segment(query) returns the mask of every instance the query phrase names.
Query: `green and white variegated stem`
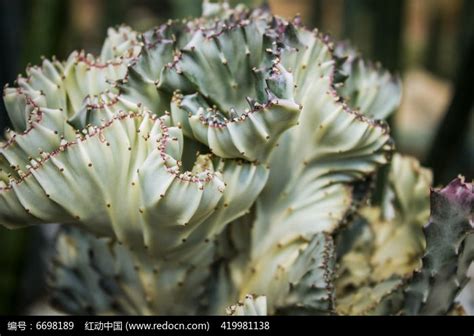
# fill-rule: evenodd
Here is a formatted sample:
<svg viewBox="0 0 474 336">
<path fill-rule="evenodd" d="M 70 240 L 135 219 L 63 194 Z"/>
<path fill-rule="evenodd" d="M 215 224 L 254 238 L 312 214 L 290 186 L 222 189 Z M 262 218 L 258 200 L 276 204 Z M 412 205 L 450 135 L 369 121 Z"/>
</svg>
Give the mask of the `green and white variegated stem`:
<svg viewBox="0 0 474 336">
<path fill-rule="evenodd" d="M 290 274 L 298 256 L 320 232 L 332 232 L 343 222 L 353 206 L 352 183 L 370 175 L 381 165 L 387 162 L 392 149 L 387 127 L 352 110 L 342 102 L 333 87 L 333 77 L 336 70 L 332 52 L 332 46 L 326 37 L 289 23 L 277 21 L 276 31 L 285 31 L 280 38 L 288 47 L 280 52 L 281 64 L 294 76 L 295 90 L 295 100 L 303 105 L 298 126 L 286 132 L 278 142 L 278 146 L 273 152 L 269 160 L 270 177 L 256 204 L 256 219 L 250 230 L 246 254 L 241 254 L 229 266 L 230 278 L 234 281 L 240 297 L 247 292 L 267 295 L 270 314 L 276 310 L 280 295 L 289 288 L 286 274 Z M 325 302 L 313 312 L 332 312 L 333 307 Z"/>
<path fill-rule="evenodd" d="M 421 167 L 416 159 L 395 154 L 392 160 L 384 193 L 385 197 L 381 207 L 366 207 L 360 210 L 358 219 L 348 227 L 342 230 L 337 239 L 339 266 L 335 282 L 337 296 L 336 301 L 336 311 L 341 314 L 363 314 L 370 313 L 386 295 L 397 289 L 402 283 L 404 278 L 410 277 L 414 271 L 421 266 L 420 260 L 425 248 L 425 241 L 422 230 L 429 217 L 429 189 L 431 185 L 432 175 L 430 171 Z"/>
<path fill-rule="evenodd" d="M 143 109 L 136 105 L 127 101 L 120 96 L 110 92 L 93 97 L 86 97 L 82 108 L 77 111 L 68 121 L 62 109 L 43 107 L 28 99 L 25 107 L 29 117 L 26 130 L 22 132 L 6 131 L 6 141 L 1 144 L 0 153 L 0 180 L 8 184 L 10 179 L 20 179 L 36 161 L 40 161 L 50 153 L 57 151 L 68 142 L 72 142 L 77 138 L 87 134 L 90 126 L 100 126 L 110 121 L 119 113 L 131 112 L 140 114 Z"/>
<path fill-rule="evenodd" d="M 102 98 L 96 96 L 103 90 L 113 89 L 112 81 L 117 79 L 124 75 L 126 68 L 125 64 L 137 54 L 139 48 L 136 38 L 136 33 L 126 26 L 116 29 L 109 29 L 108 36 L 103 48 L 101 58 L 95 58 L 82 52 L 73 52 L 66 63 L 44 59 L 40 67 L 36 66 L 27 68 L 27 77 L 19 76 L 16 82 L 17 87 L 13 88 L 6 87 L 3 94 L 6 107 L 13 126 L 13 131 L 7 131 L 6 136 L 7 141 L 1 144 L 0 154 L 0 179 L 5 186 L 11 179 L 18 180 L 32 167 L 32 161 L 41 160 L 41 157 L 58 150 L 65 143 L 74 141 L 78 130 L 82 131 L 86 124 L 77 123 L 76 119 L 83 119 L 88 113 L 83 110 L 90 110 L 92 105 L 96 108 L 99 104 L 106 105 Z M 137 111 L 137 107 L 121 99 L 123 110 L 133 109 Z M 102 95 L 113 96 L 110 92 Z"/>
<path fill-rule="evenodd" d="M 22 132 L 29 128 L 29 121 L 35 118 L 35 113 L 31 114 L 31 106 L 42 108 L 58 109 L 62 111 L 65 119 L 73 117 L 82 106 L 86 97 L 96 95 L 108 90 L 114 90 L 115 81 L 124 77 L 127 71 L 127 64 L 136 57 L 141 48 L 137 40 L 137 33 L 127 27 L 120 27 L 116 29 L 109 29 L 107 38 L 104 43 L 101 54 L 98 58 L 84 52 L 73 52 L 64 64 L 53 58 L 52 61 L 44 59 L 41 66 L 27 67 L 27 77 L 19 76 L 15 83 L 17 87 L 10 88 L 6 87 L 3 94 L 6 108 L 15 131 Z"/>
<path fill-rule="evenodd" d="M 299 106 L 293 101 L 293 90 L 292 77 L 279 63 L 277 42 L 266 34 L 267 21 L 264 17 L 251 21 L 236 18 L 225 25 L 217 25 L 217 28 L 199 28 L 176 22 L 171 22 L 143 35 L 142 39 L 143 47 L 140 55 L 129 68 L 128 74 L 119 85 L 120 91 L 127 100 L 141 102 L 159 114 L 170 109 L 173 125 L 181 127 L 185 135 L 204 144 L 216 155 L 225 158 L 239 158 L 251 161 L 265 161 L 282 132 L 296 124 L 299 113 Z"/>
<path fill-rule="evenodd" d="M 53 61 L 43 59 L 41 67 L 35 66 L 26 68 L 26 78 L 19 75 L 15 83 L 18 87 L 10 87 L 6 86 L 3 91 L 3 98 L 8 115 L 14 130 L 18 132 L 22 132 L 26 131 L 30 120 L 35 119 L 33 111 L 35 107 L 46 107 L 54 109 L 63 109 L 67 104 L 64 85 L 63 86 L 64 76 L 64 65 L 53 57 Z"/>
<path fill-rule="evenodd" d="M 194 248 L 211 240 L 230 222 L 247 211 L 265 184 L 269 171 L 262 165 L 234 160 L 230 161 L 204 155 L 198 156 L 192 171 L 183 171 L 181 162 L 185 143 L 182 133 L 178 128 L 170 126 L 168 117 L 159 118 L 146 112 L 136 113 L 117 113 L 106 125 L 89 127 L 89 133 L 71 142 L 63 143 L 55 152 L 47 153 L 39 160 L 31 160 L 31 166 L 26 173 L 2 188 L 0 194 L 1 223 L 10 227 L 22 226 L 26 224 L 57 222 L 77 224 L 98 235 L 110 237 L 134 248 L 146 248 L 151 255 L 185 258 Z"/>
<path fill-rule="evenodd" d="M 263 316 L 267 315 L 267 304 L 265 296 L 259 296 L 247 294 L 244 299 L 236 304 L 229 306 L 226 310 L 226 314 L 232 316 Z"/>
<path fill-rule="evenodd" d="M 55 151 L 65 142 L 74 140 L 76 136 L 76 131 L 72 126 L 68 124 L 61 109 L 56 109 L 38 106 L 32 101 L 28 101 L 24 107 L 28 110 L 29 116 L 28 125 L 26 130 L 22 132 L 7 131 L 5 135 L 6 140 L 0 144 L 0 179 L 4 187 L 12 181 L 21 179 L 32 165 L 34 160 L 38 160 L 45 153 L 49 153 Z"/>
<path fill-rule="evenodd" d="M 401 100 L 401 79 L 397 76 L 393 76 L 387 71 L 382 68 L 378 63 L 374 64 L 363 59 L 360 54 L 349 46 L 346 42 L 336 44 L 334 54 L 337 62 L 341 63 L 339 66 L 338 75 L 342 77 L 342 82 L 335 85 L 339 94 L 350 106 L 369 118 L 386 120 L 398 107 Z"/>
<path fill-rule="evenodd" d="M 98 59 L 102 62 L 107 62 L 119 58 L 131 59 L 135 58 L 140 51 L 141 47 L 138 38 L 138 33 L 134 31 L 128 26 L 121 25 L 116 28 L 108 28 L 107 33 L 107 37 L 104 42 Z"/>
<path fill-rule="evenodd" d="M 179 54 L 179 49 L 185 45 L 192 35 L 185 23 L 175 21 L 171 21 L 146 32 L 139 37 L 142 48 L 138 56 L 128 65 L 128 69 L 125 77 L 117 82 L 117 86 L 121 95 L 127 100 L 146 106 L 151 110 L 158 115 L 162 115 L 166 111 L 170 109 L 170 104 L 173 88 L 164 88 L 163 80 L 165 76 L 171 77 L 169 69 L 176 60 Z"/>
<path fill-rule="evenodd" d="M 302 247 L 299 254 L 288 273 L 289 291 L 276 302 L 276 314 L 287 315 L 322 315 L 332 313 L 334 308 L 334 292 L 333 287 L 335 264 L 333 240 L 330 235 L 323 233 L 317 233 L 309 243 L 306 248 Z"/>
<path fill-rule="evenodd" d="M 385 120 L 400 102 L 400 82 L 387 72 L 367 62 L 345 44 L 334 45 L 328 37 L 302 27 L 297 19 L 290 23 L 262 9 L 253 11 L 206 2 L 204 16 L 193 20 L 171 21 L 140 35 L 125 26 L 110 30 L 99 57 L 75 51 L 66 62 L 44 60 L 40 67 L 28 67 L 26 78 L 19 77 L 14 88 L 5 88 L 4 99 L 13 127 L 0 147 L 0 224 L 12 228 L 52 222 L 63 222 L 51 275 L 54 302 L 71 314 L 224 314 L 226 306 L 233 315 L 280 314 L 460 314 L 453 300 L 466 281 L 466 270 L 474 257 L 473 186 L 459 178 L 443 189 L 432 191 L 429 219 L 430 172 L 420 167 L 416 160 L 394 155 L 380 206 L 364 206 L 376 169 L 389 162 L 393 149 Z"/>
<path fill-rule="evenodd" d="M 257 19 L 253 21 L 238 21 L 217 31 L 198 31 L 184 48 L 171 69 L 180 77 L 181 86 L 179 91 L 175 92 L 171 107 L 171 113 L 173 124 L 182 126 L 184 134 L 207 145 L 213 153 L 224 158 L 240 158 L 252 161 L 265 161 L 281 134 L 296 123 L 300 110 L 293 98 L 293 78 L 279 62 L 279 50 L 274 39 L 266 33 L 266 19 Z"/>
<path fill-rule="evenodd" d="M 131 251 L 126 247 L 106 238 L 97 238 L 85 232 L 65 225 L 58 234 L 55 253 L 49 277 L 49 285 L 52 291 L 52 304 L 69 314 L 120 315 L 192 315 L 202 312 L 201 302 L 210 273 L 213 249 L 201 249 L 184 262 L 166 261 Z"/>
</svg>

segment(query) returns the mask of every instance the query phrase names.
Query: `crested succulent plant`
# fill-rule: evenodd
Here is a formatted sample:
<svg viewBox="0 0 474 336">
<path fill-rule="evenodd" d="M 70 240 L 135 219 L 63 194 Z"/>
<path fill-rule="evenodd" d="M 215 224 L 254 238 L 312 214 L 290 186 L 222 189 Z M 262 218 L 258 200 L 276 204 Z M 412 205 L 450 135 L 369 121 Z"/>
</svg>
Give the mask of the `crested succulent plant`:
<svg viewBox="0 0 474 336">
<path fill-rule="evenodd" d="M 284 314 L 459 314 L 454 298 L 467 281 L 466 269 L 474 258 L 473 212 L 474 198 L 473 185 L 458 177 L 444 189 L 430 191 L 431 173 L 411 158 L 396 154 L 385 119 L 397 108 L 400 98 L 400 80 L 367 61 L 345 43 L 333 43 L 328 36 L 306 28 L 296 19 L 289 21 L 265 11 L 205 2 L 202 18 L 169 22 L 140 35 L 126 26 L 110 30 L 99 57 L 76 51 L 65 61 L 45 60 L 4 90 L 4 99 L 12 124 L 0 151 L 0 224 L 10 228 L 62 222 L 49 275 L 52 302 L 66 312 L 76 314 L 220 314 L 243 315 Z M 377 169 L 390 164 L 382 203 L 369 205 Z"/>
</svg>

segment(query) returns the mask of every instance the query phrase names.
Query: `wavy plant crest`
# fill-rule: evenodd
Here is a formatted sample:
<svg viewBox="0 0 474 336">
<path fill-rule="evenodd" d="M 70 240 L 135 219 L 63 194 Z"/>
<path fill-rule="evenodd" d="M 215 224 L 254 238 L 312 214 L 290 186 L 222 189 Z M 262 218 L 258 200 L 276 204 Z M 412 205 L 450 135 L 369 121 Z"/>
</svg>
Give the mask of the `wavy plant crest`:
<svg viewBox="0 0 474 336">
<path fill-rule="evenodd" d="M 443 189 L 431 191 L 431 212 L 428 198 L 432 175 L 413 159 L 396 154 L 385 120 L 400 102 L 400 82 L 395 76 L 365 60 L 345 43 L 336 43 L 322 33 L 306 29 L 297 18 L 289 22 L 262 9 L 253 10 L 205 1 L 202 18 L 169 22 L 140 34 L 125 26 L 109 30 L 99 57 L 76 51 L 65 61 L 43 59 L 41 66 L 28 67 L 25 77 L 19 76 L 14 86 L 5 88 L 3 96 L 12 125 L 0 147 L 0 224 L 10 228 L 62 222 L 49 275 L 52 302 L 63 311 L 75 314 L 215 314 L 246 315 L 283 314 L 456 314 L 455 297 L 466 281 L 466 269 L 474 257 L 472 233 L 473 186 L 459 178 Z M 378 168 L 390 164 L 382 204 L 367 205 Z"/>
</svg>

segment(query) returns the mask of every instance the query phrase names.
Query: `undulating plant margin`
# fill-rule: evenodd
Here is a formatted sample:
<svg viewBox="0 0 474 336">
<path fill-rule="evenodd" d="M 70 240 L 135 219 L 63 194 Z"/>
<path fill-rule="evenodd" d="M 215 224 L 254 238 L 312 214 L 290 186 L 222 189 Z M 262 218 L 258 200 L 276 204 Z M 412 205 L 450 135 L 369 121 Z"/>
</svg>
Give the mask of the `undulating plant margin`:
<svg viewBox="0 0 474 336">
<path fill-rule="evenodd" d="M 141 35 L 124 26 L 110 31 L 99 58 L 75 51 L 66 62 L 44 60 L 41 67 L 27 68 L 27 78 L 19 77 L 14 88 L 5 88 L 4 98 L 13 126 L 0 155 L 0 221 L 9 227 L 52 222 L 65 223 L 57 239 L 57 253 L 50 276 L 53 301 L 68 313 L 114 314 L 223 314 L 226 306 L 231 314 L 443 314 L 457 312 L 453 299 L 466 280 L 465 272 L 473 257 L 472 226 L 473 186 L 459 178 L 441 190 L 432 191 L 431 218 L 423 233 L 423 225 L 427 221 L 430 174 L 411 159 L 395 154 L 387 125 L 382 120 L 397 108 L 400 98 L 399 80 L 363 59 L 347 45 L 334 43 L 328 36 L 306 28 L 297 20 L 287 21 L 261 9 L 230 8 L 225 4 L 205 4 L 203 18 L 169 22 Z M 367 206 L 373 174 L 391 161 L 384 201 L 380 206 Z M 243 298 L 242 304 L 231 304 Z"/>
</svg>

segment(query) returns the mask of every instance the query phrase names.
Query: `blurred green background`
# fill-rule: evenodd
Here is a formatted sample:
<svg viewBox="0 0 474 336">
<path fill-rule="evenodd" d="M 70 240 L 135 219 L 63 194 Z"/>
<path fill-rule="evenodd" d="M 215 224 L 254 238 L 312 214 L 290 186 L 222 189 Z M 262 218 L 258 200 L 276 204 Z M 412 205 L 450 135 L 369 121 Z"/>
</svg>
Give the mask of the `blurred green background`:
<svg viewBox="0 0 474 336">
<path fill-rule="evenodd" d="M 390 122 L 398 150 L 414 155 L 434 170 L 435 184 L 445 183 L 460 173 L 469 178 L 474 177 L 474 122 L 473 111 L 474 89 L 474 0 L 270 0 L 266 2 L 275 14 L 288 17 L 300 14 L 305 24 L 331 34 L 336 39 L 350 40 L 367 58 L 380 62 L 386 67 L 401 76 L 404 85 L 402 106 Z M 200 15 L 202 0 L 0 0 L 0 39 L 2 46 L 0 57 L 0 84 L 11 83 L 28 63 L 38 64 L 41 56 L 65 58 L 75 48 L 97 53 L 105 36 L 107 27 L 123 23 L 142 31 L 173 18 L 181 18 Z M 0 314 L 35 312 L 42 308 L 31 308 L 33 303 L 41 300 L 45 294 L 44 273 L 48 250 L 53 233 L 35 228 L 18 231 L 9 231 L 0 227 Z M 9 122 L 2 103 L 0 107 L 0 128 L 8 127 Z M 261 0 L 242 0 L 249 6 L 263 5 Z M 234 4 L 240 1 L 229 1 Z"/>
</svg>

